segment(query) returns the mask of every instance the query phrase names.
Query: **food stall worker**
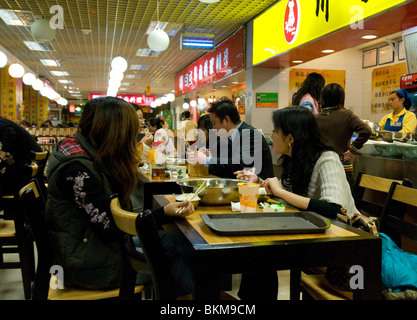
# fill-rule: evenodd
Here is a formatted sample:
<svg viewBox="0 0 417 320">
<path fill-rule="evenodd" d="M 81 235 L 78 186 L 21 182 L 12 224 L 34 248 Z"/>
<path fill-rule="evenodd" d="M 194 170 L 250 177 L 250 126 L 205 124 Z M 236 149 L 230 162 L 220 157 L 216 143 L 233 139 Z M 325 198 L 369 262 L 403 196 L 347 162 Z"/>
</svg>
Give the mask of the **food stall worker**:
<svg viewBox="0 0 417 320">
<path fill-rule="evenodd" d="M 394 110 L 391 113 L 383 117 L 379 124 L 381 128 L 381 131 L 404 132 L 415 132 L 417 122 L 415 114 L 410 111 L 408 111 L 411 105 L 411 101 L 408 92 L 403 89 L 399 89 L 401 90 L 396 90 L 391 93 L 388 99 L 389 106 Z"/>
</svg>

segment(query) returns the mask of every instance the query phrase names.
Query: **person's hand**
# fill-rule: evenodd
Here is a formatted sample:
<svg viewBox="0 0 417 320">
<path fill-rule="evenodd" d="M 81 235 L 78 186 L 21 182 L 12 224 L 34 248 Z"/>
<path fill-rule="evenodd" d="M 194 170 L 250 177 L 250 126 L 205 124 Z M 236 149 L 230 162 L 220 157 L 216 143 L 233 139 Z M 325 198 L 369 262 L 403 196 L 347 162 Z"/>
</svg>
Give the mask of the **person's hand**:
<svg viewBox="0 0 417 320">
<path fill-rule="evenodd" d="M 203 164 L 204 164 L 207 157 L 204 152 L 198 151 L 192 151 L 187 154 L 188 163 L 193 164 L 198 164 L 196 163 Z"/>
<path fill-rule="evenodd" d="M 147 145 L 150 146 L 152 143 L 154 138 L 152 134 L 150 133 L 146 133 L 146 135 L 141 139 L 141 143 L 142 142 Z"/>
<path fill-rule="evenodd" d="M 348 150 L 348 152 L 347 150 L 344 154 L 343 152 L 343 161 L 346 162 L 351 162 L 352 159 L 353 161 L 354 155 L 354 154 Z"/>
<path fill-rule="evenodd" d="M 264 187 L 266 192 L 269 194 L 272 194 L 276 196 L 279 196 L 279 193 L 282 188 L 278 179 L 279 178 L 273 177 L 275 178 L 268 178 L 262 183 L 261 187 Z"/>
<path fill-rule="evenodd" d="M 207 149 L 204 147 L 203 147 L 199 149 L 199 151 L 206 155 L 208 157 L 212 157 L 212 155 L 209 149 Z"/>
<path fill-rule="evenodd" d="M 233 172 L 235 173 L 232 173 L 236 175 L 236 179 L 247 181 L 250 183 L 255 183 L 259 181 L 259 180 L 258 176 L 250 171 L 248 171 L 244 169 L 244 170 Z"/>
<path fill-rule="evenodd" d="M 180 217 L 185 217 L 191 214 L 195 211 L 194 206 L 189 200 L 185 200 L 181 202 L 174 202 L 169 204 L 164 207 L 164 211 L 167 216 Z M 182 210 L 180 209 L 183 208 Z"/>
</svg>

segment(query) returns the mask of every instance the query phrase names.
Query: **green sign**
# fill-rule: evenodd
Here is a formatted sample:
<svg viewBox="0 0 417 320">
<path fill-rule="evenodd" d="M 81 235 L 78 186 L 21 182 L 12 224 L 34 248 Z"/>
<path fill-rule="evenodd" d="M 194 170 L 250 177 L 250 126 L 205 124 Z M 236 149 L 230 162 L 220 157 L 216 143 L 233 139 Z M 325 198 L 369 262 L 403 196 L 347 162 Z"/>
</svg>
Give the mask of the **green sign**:
<svg viewBox="0 0 417 320">
<path fill-rule="evenodd" d="M 278 108 L 278 93 L 257 93 L 256 96 L 256 107 L 259 108 Z"/>
</svg>

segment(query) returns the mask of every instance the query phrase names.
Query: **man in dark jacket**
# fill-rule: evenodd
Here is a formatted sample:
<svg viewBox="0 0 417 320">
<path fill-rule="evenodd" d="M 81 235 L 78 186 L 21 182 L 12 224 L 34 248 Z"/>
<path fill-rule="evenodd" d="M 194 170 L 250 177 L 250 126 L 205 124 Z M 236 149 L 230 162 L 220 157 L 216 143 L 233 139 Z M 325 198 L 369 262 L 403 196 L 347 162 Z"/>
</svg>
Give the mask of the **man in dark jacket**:
<svg viewBox="0 0 417 320">
<path fill-rule="evenodd" d="M 26 165 L 31 163 L 32 155 L 32 151 L 37 152 L 41 152 L 42 150 L 33 137 L 23 128 L 14 122 L 0 116 L 0 141 L 2 145 L 0 152 L 0 158 L 2 162 L 9 155 L 13 157 L 14 163 L 9 166 L 0 164 L 1 167 L 5 167 L 0 174 L 0 194 L 9 194 L 15 192 L 26 184 L 29 180 L 31 176 L 31 170 Z M 0 199 L 0 210 L 3 210 L 3 206 Z"/>
<path fill-rule="evenodd" d="M 260 131 L 241 120 L 237 109 L 232 100 L 224 98 L 216 102 L 212 103 L 208 110 L 214 130 L 210 130 L 210 134 L 216 134 L 218 137 L 210 137 L 210 149 L 211 155 L 207 156 L 202 152 L 198 152 L 189 154 L 189 163 L 204 163 L 209 169 L 209 173 L 224 178 L 236 178 L 234 172 L 255 167 L 255 173 L 263 179 L 275 176 L 274 175 L 271 152 L 265 139 Z"/>
</svg>

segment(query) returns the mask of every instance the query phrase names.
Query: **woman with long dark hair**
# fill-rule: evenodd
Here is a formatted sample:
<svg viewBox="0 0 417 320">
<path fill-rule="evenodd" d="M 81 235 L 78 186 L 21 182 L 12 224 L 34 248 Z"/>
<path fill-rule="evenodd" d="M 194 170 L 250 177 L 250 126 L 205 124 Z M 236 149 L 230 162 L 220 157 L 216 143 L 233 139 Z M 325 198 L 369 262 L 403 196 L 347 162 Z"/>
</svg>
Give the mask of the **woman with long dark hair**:
<svg viewBox="0 0 417 320">
<path fill-rule="evenodd" d="M 281 179 L 274 177 L 263 180 L 257 177 L 254 179 L 243 171 L 236 172 L 238 179 L 257 181 L 266 189 L 267 193 L 274 195 L 282 199 L 301 210 L 313 211 L 330 218 L 335 218 L 342 208 L 346 209 L 349 215 L 359 212 L 355 206 L 345 174 L 344 169 L 337 153 L 333 151 L 332 147 L 323 142 L 313 114 L 304 107 L 292 106 L 274 112 L 272 118 L 274 127 L 272 138 L 274 152 L 281 155 L 282 174 Z M 261 291 L 266 299 L 276 299 L 278 290 L 278 282 L 276 270 L 272 270 L 259 274 L 243 274 L 238 295 L 243 299 L 255 299 Z"/>
<path fill-rule="evenodd" d="M 305 107 L 310 110 L 314 114 L 320 113 L 320 108 L 321 92 L 325 84 L 325 80 L 323 76 L 318 73 L 313 72 L 308 74 L 306 78 L 303 82 L 299 90 L 293 95 L 292 100 L 292 105 L 296 105 Z"/>
<path fill-rule="evenodd" d="M 138 118 L 131 104 L 121 99 L 112 97 L 92 99 L 85 105 L 77 134 L 61 141 L 53 152 L 47 169 L 48 183 L 48 197 L 46 205 L 46 220 L 54 249 L 54 263 L 63 266 L 65 274 L 65 284 L 93 288 L 110 288 L 119 286 L 122 260 L 119 232 L 112 218 L 110 208 L 110 196 L 117 193 L 124 210 L 131 210 L 130 195 L 138 182 L 138 171 L 139 155 L 136 146 L 136 138 L 139 126 Z M 185 207 L 180 216 L 185 216 L 195 211 L 191 203 L 187 202 L 170 204 L 153 212 L 157 220 L 163 223 L 165 214 L 179 216 L 174 212 L 180 207 Z M 188 294 L 189 290 L 178 295 Z"/>
<path fill-rule="evenodd" d="M 291 106 L 273 112 L 273 121 L 274 129 L 271 137 L 273 144 L 274 153 L 281 154 L 280 163 L 282 170 L 282 178 L 270 177 L 264 181 L 257 177 L 253 180 L 261 182 L 267 192 L 281 198 L 299 209 L 313 211 L 334 219 L 341 208 L 346 209 L 349 215 L 359 212 L 355 206 L 348 182 L 346 178 L 344 168 L 334 148 L 323 141 L 313 114 L 303 107 L 297 106 Z M 243 171 L 236 172 L 238 179 L 248 179 L 248 175 Z"/>
</svg>

